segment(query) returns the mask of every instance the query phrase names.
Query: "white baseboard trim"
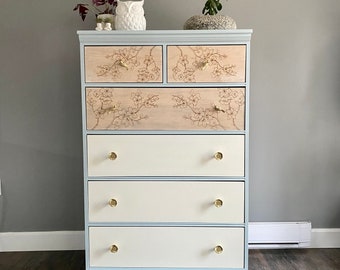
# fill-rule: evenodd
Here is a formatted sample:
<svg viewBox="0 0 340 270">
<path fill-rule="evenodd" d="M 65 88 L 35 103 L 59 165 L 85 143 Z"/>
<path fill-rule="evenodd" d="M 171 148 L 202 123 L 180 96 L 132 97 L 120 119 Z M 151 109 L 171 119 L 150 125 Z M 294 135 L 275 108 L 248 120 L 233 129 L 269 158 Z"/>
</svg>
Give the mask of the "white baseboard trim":
<svg viewBox="0 0 340 270">
<path fill-rule="evenodd" d="M 0 233 L 0 252 L 19 251 L 42 251 L 65 250 L 83 250 L 85 245 L 84 244 L 84 231 L 47 231 L 45 232 L 16 232 Z"/>
<path fill-rule="evenodd" d="M 319 228 L 321 229 L 314 228 L 316 229 L 312 229 L 312 235 L 310 248 L 340 248 L 340 228 L 335 228 L 325 229 Z"/>
<path fill-rule="evenodd" d="M 84 242 L 84 231 L 48 231 L 46 232 L 16 232 L 0 233 L 0 252 L 21 251 L 46 251 L 69 250 L 83 250 L 85 245 Z M 310 246 L 303 248 L 340 248 L 340 228 L 330 229 L 325 229 L 321 228 L 319 229 L 312 229 L 311 242 Z M 255 248 L 290 248 L 295 247 L 290 245 L 284 246 L 262 246 L 260 245 Z M 251 223 L 249 227 L 253 226 L 257 223 Z M 261 223 L 262 227 L 265 224 Z M 250 248 L 253 248 L 250 244 Z"/>
</svg>

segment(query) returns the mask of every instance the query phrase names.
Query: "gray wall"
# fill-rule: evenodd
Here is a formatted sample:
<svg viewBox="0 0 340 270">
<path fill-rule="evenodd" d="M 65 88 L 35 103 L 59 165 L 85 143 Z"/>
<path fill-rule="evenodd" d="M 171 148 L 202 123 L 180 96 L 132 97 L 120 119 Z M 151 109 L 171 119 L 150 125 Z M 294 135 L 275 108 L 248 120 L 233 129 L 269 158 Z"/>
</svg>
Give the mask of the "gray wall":
<svg viewBox="0 0 340 270">
<path fill-rule="evenodd" d="M 340 227 L 340 15 L 340 2 L 336 0 L 291 0 L 283 1 L 261 0 L 231 0 L 224 4 L 223 13 L 230 15 L 237 21 L 239 28 L 253 28 L 251 78 L 251 152 L 250 215 L 251 221 L 284 221 L 311 220 L 314 227 Z M 76 29 L 93 29 L 93 17 L 84 22 L 71 10 L 77 1 L 30 0 L 25 4 L 1 0 L 0 30 L 0 174 L 3 194 L 0 198 L 0 231 L 83 230 L 83 205 L 82 168 L 79 54 Z M 204 0 L 146 0 L 145 9 L 149 29 L 180 29 L 187 18 L 201 11 Z"/>
</svg>

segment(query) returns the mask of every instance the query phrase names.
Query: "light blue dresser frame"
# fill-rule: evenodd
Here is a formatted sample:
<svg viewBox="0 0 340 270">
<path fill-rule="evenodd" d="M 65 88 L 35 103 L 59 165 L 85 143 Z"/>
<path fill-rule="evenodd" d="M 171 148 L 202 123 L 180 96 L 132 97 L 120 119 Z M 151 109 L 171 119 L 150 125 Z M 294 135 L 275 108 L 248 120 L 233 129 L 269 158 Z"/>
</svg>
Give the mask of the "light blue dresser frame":
<svg viewBox="0 0 340 270">
<path fill-rule="evenodd" d="M 85 247 L 86 269 L 97 270 L 118 269 L 116 268 L 96 268 L 90 267 L 89 258 L 89 226 L 108 226 L 108 224 L 92 224 L 88 222 L 88 187 L 87 182 L 90 180 L 94 181 L 99 180 L 103 181 L 116 179 L 113 177 L 88 177 L 87 172 L 87 150 L 86 137 L 90 134 L 239 134 L 245 136 L 245 173 L 244 177 L 203 177 L 196 178 L 185 177 L 189 180 L 202 181 L 207 181 L 211 180 L 218 181 L 244 181 L 245 185 L 245 219 L 243 224 L 209 224 L 204 226 L 240 227 L 245 229 L 244 258 L 244 268 L 230 269 L 232 268 L 225 268 L 223 269 L 234 270 L 248 269 L 248 232 L 249 206 L 249 99 L 250 61 L 250 44 L 252 29 L 239 29 L 237 30 L 161 30 L 133 31 L 78 31 L 80 46 L 81 76 L 82 113 L 83 119 L 82 123 L 83 135 L 84 193 L 85 225 Z M 84 56 L 84 47 L 94 45 L 98 46 L 119 45 L 161 45 L 163 49 L 163 55 L 167 55 L 167 45 L 234 45 L 246 45 L 246 79 L 244 83 L 200 83 L 199 85 L 205 87 L 244 87 L 246 96 L 245 115 L 245 130 L 239 131 L 132 131 L 97 131 L 87 130 L 86 125 L 86 114 L 85 89 L 88 87 L 109 87 L 114 85 L 114 87 L 141 87 L 141 83 L 85 83 Z M 143 83 L 143 87 L 197 87 L 197 83 L 166 83 L 166 74 L 167 66 L 166 57 L 163 57 L 163 83 Z M 163 180 L 176 181 L 176 177 L 154 177 L 151 180 L 159 181 Z M 120 180 L 145 180 L 145 177 L 119 177 Z M 133 223 L 133 226 L 166 226 L 164 223 L 160 224 L 139 224 Z M 113 226 L 127 226 L 132 224 L 118 223 L 114 223 Z M 185 226 L 202 226 L 202 224 L 185 224 Z M 171 226 L 184 226 L 181 224 L 175 224 L 171 223 Z M 122 268 L 127 270 L 136 268 Z M 195 268 L 195 270 L 204 270 L 199 268 Z M 210 268 L 209 270 L 218 270 Z M 151 268 L 155 270 L 158 268 Z"/>
</svg>

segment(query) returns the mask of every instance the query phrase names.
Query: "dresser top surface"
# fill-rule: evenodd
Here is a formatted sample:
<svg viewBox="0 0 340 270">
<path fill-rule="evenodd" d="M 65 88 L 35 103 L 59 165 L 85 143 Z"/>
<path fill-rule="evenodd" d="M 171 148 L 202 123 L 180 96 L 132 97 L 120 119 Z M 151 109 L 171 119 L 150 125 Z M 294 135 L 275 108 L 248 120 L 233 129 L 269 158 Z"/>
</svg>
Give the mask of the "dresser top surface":
<svg viewBox="0 0 340 270">
<path fill-rule="evenodd" d="M 135 31 L 105 31 L 85 30 L 77 31 L 80 42 L 86 44 L 118 42 L 145 43 L 165 42 L 169 43 L 174 42 L 181 43 L 189 41 L 204 42 L 204 43 L 215 42 L 217 40 L 225 42 L 247 42 L 251 39 L 252 29 L 237 29 L 233 30 L 157 30 Z"/>
</svg>

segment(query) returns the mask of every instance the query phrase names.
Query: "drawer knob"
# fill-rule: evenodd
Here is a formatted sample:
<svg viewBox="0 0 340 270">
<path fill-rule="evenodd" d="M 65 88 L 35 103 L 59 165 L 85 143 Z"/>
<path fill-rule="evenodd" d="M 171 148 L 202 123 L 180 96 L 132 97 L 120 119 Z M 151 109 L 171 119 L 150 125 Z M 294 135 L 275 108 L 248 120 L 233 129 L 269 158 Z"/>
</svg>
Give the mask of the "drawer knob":
<svg viewBox="0 0 340 270">
<path fill-rule="evenodd" d="M 109 157 L 110 160 L 116 160 L 117 158 L 117 154 L 114 152 L 110 152 Z"/>
<path fill-rule="evenodd" d="M 110 250 L 111 253 L 117 253 L 118 251 L 118 246 L 116 245 L 111 245 Z"/>
<path fill-rule="evenodd" d="M 218 112 L 226 113 L 226 111 L 218 107 L 219 106 L 214 105 L 214 110 Z"/>
<path fill-rule="evenodd" d="M 118 65 L 127 69 L 128 71 L 129 67 L 123 60 L 119 60 L 118 63 Z"/>
<path fill-rule="evenodd" d="M 201 71 L 202 69 L 202 71 L 205 70 L 208 65 L 209 61 L 207 60 L 205 60 L 201 62 L 199 67 Z"/>
<path fill-rule="evenodd" d="M 218 208 L 223 206 L 223 201 L 221 199 L 217 199 L 214 201 L 214 205 Z"/>
<path fill-rule="evenodd" d="M 218 160 L 222 160 L 223 158 L 223 154 L 220 152 L 216 152 L 214 156 L 215 159 Z"/>
<path fill-rule="evenodd" d="M 219 245 L 215 247 L 214 250 L 216 254 L 221 254 L 223 251 L 223 247 Z"/>
<path fill-rule="evenodd" d="M 110 199 L 109 201 L 109 205 L 112 207 L 116 207 L 118 203 L 116 199 Z"/>
</svg>

